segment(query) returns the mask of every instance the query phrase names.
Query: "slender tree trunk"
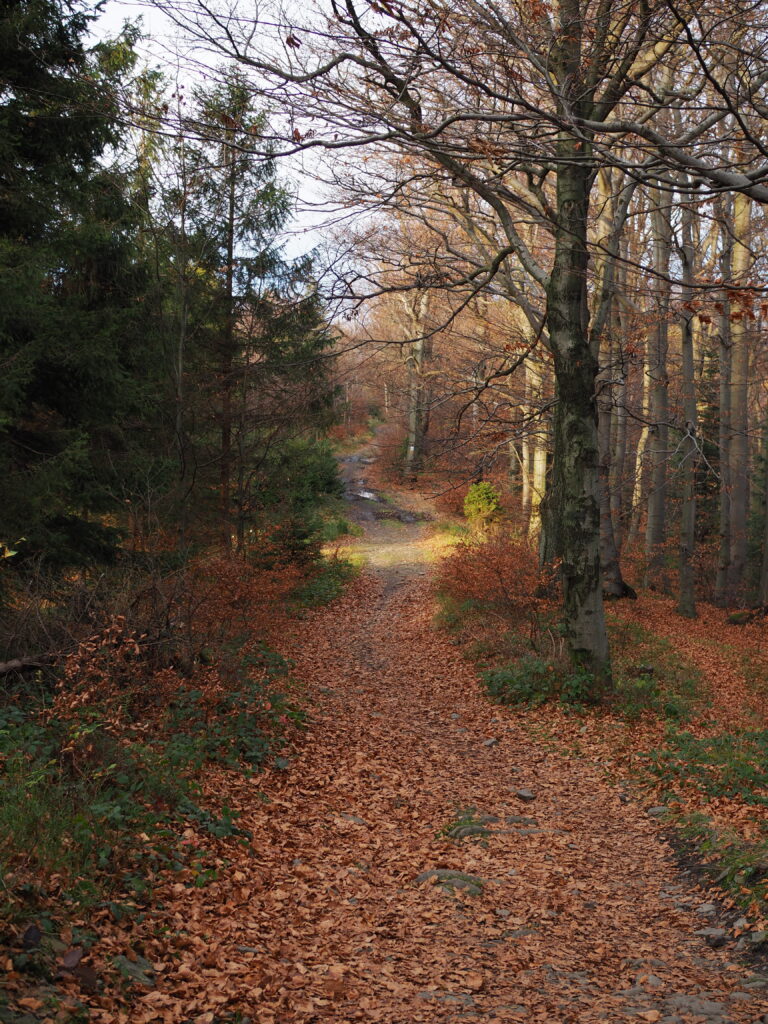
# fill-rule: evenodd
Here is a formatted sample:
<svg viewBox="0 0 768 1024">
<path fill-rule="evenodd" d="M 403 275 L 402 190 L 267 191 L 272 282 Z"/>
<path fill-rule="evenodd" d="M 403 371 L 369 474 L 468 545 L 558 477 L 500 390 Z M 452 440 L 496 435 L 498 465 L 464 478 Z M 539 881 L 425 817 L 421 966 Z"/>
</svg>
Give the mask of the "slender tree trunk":
<svg viewBox="0 0 768 1024">
<path fill-rule="evenodd" d="M 531 356 L 523 363 L 524 381 L 524 402 L 522 410 L 524 425 L 521 441 L 521 507 L 522 519 L 526 532 L 530 531 L 531 479 L 530 417 L 531 413 L 531 369 L 529 364 Z"/>
<path fill-rule="evenodd" d="M 541 504 L 545 496 L 547 480 L 547 468 L 548 432 L 543 418 L 539 423 L 537 431 L 534 439 L 532 467 L 532 476 L 530 484 L 530 516 L 528 530 L 528 534 L 531 539 L 538 537 L 541 529 Z"/>
<path fill-rule="evenodd" d="M 425 430 L 428 400 L 426 385 L 426 371 L 430 348 L 428 340 L 423 336 L 425 331 L 424 316 L 427 299 L 427 292 L 414 292 L 409 311 L 412 338 L 409 354 L 407 359 L 408 375 L 407 431 L 404 470 L 407 475 L 416 475 L 421 470 L 424 456 Z"/>
<path fill-rule="evenodd" d="M 637 444 L 631 500 L 631 516 L 626 545 L 631 550 L 639 538 L 643 512 L 645 508 L 648 489 L 649 466 L 648 451 L 650 432 L 649 424 L 650 418 L 650 375 L 647 368 L 647 354 L 641 368 L 641 379 L 642 399 L 641 403 L 643 424 Z"/>
<path fill-rule="evenodd" d="M 610 474 L 612 448 L 611 443 L 611 430 L 614 404 L 613 329 L 616 259 L 618 252 L 618 240 L 615 236 L 614 220 L 617 216 L 617 207 L 609 173 L 606 169 L 601 169 L 598 176 L 599 213 L 595 229 L 595 267 L 598 285 L 596 289 L 597 301 L 592 316 L 592 347 L 599 350 L 600 373 L 597 382 L 599 492 L 600 516 L 600 553 L 603 593 L 606 598 L 617 599 L 634 594 L 622 578 L 611 507 Z"/>
<path fill-rule="evenodd" d="M 763 469 L 764 473 L 763 494 L 764 505 L 763 512 L 763 544 L 758 599 L 760 606 L 768 606 L 768 403 L 767 401 L 764 416 L 763 439 Z"/>
<path fill-rule="evenodd" d="M 220 371 L 221 405 L 220 434 L 220 506 L 222 545 L 225 551 L 232 551 L 231 497 L 234 369 L 235 345 L 234 272 L 234 245 L 236 202 L 236 174 L 235 151 L 232 145 L 224 143 L 224 160 L 228 170 L 227 219 L 226 223 L 225 320 L 221 349 Z M 232 136 L 233 132 L 228 130 L 227 135 Z"/>
<path fill-rule="evenodd" d="M 727 291 L 723 291 L 719 328 L 719 462 L 719 548 L 714 600 L 715 604 L 722 607 L 728 603 L 731 554 L 731 478 L 730 474 L 731 416 L 731 334 L 730 305 Z M 723 213 L 721 224 L 722 249 L 721 256 L 721 275 L 723 280 L 730 281 L 732 270 L 732 239 L 727 211 Z"/>
<path fill-rule="evenodd" d="M 614 347 L 618 382 L 615 388 L 612 416 L 612 449 L 609 480 L 610 508 L 617 550 L 621 552 L 624 528 L 624 489 L 627 449 L 627 383 L 621 348 L 621 340 L 623 336 L 623 316 L 620 310 L 620 305 L 616 303 L 614 309 L 614 321 L 618 340 Z M 621 276 L 616 286 L 621 290 L 624 275 Z"/>
<path fill-rule="evenodd" d="M 680 530 L 680 554 L 678 612 L 685 617 L 696 618 L 694 565 L 696 512 L 695 480 L 698 448 L 697 433 L 697 413 L 694 362 L 693 314 L 691 310 L 694 252 L 692 230 L 693 211 L 690 194 L 683 197 L 681 230 L 682 236 L 681 250 L 683 273 L 683 286 L 681 290 L 681 314 L 680 318 L 684 431 L 681 443 L 681 460 L 682 504 Z"/>
<path fill-rule="evenodd" d="M 668 323 L 670 292 L 670 284 L 668 279 L 671 243 L 671 232 L 668 210 L 662 208 L 663 196 L 654 191 L 651 216 L 654 236 L 654 267 L 659 275 L 654 283 L 656 325 L 650 339 L 648 358 L 648 371 L 650 379 L 650 421 L 649 434 L 651 462 L 646 533 L 646 586 L 657 584 L 667 591 L 668 584 L 664 570 L 664 545 L 666 537 L 667 467 L 669 453 L 668 422 L 669 418 L 667 361 L 668 355 Z"/>
<path fill-rule="evenodd" d="M 731 542 L 729 576 L 729 586 L 733 595 L 740 594 L 743 590 L 748 548 L 748 516 L 749 430 L 748 411 L 749 349 L 747 331 L 747 314 L 750 299 L 740 291 L 731 302 L 731 437 L 729 462 L 731 505 Z M 747 196 L 737 193 L 733 197 L 733 241 L 732 272 L 734 284 L 743 287 L 747 284 L 750 266 L 749 238 L 751 202 Z"/>
<path fill-rule="evenodd" d="M 600 564 L 600 518 L 597 421 L 595 387 L 598 365 L 588 337 L 587 280 L 587 242 L 586 237 L 590 171 L 580 160 L 572 140 L 560 138 L 557 151 L 562 160 L 557 174 L 557 222 L 553 268 L 547 288 L 547 323 L 554 360 L 557 400 L 554 421 L 554 458 L 550 491 L 547 496 L 546 530 L 552 541 L 545 546 L 561 559 L 565 628 L 571 654 L 576 661 L 596 677 L 594 697 L 598 699 L 611 688 L 610 664 L 603 603 Z"/>
</svg>

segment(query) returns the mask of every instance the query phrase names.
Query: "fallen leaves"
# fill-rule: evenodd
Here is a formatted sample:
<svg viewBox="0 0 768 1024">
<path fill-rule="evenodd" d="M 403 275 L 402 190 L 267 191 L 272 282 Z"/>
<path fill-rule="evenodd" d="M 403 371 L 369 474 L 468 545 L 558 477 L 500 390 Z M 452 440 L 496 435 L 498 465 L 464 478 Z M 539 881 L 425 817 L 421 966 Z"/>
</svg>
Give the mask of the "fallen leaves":
<svg viewBox="0 0 768 1024">
<path fill-rule="evenodd" d="M 641 725 L 632 737 L 549 708 L 522 722 L 489 704 L 479 691 L 473 670 L 449 638 L 433 629 L 434 605 L 424 582 L 388 590 L 386 580 L 363 574 L 334 605 L 282 630 L 281 652 L 293 658 L 314 715 L 305 735 L 296 742 L 286 770 L 268 769 L 252 779 L 221 768 L 207 773 L 204 789 L 236 812 L 254 840 L 216 839 L 191 826 L 184 837 L 201 849 L 202 885 L 190 873 L 159 872 L 150 905 L 141 914 L 117 923 L 107 909 L 96 910 L 92 923 L 100 938 L 89 955 L 105 987 L 85 996 L 95 1024 L 211 1024 L 239 1013 L 263 1024 L 307 1024 L 322 1021 L 410 1024 L 456 1020 L 459 1014 L 501 1021 L 624 1021 L 629 1002 L 624 992 L 651 968 L 670 992 L 712 991 L 725 999 L 741 978 L 692 933 L 697 924 L 660 895 L 672 872 L 668 849 L 641 808 L 621 802 L 605 777 L 608 752 L 615 746 L 628 760 L 647 735 Z M 440 831 L 469 807 L 498 817 L 500 825 L 483 836 L 449 840 Z M 473 895 L 413 880 L 431 869 L 462 873 L 485 881 Z M 148 990 L 119 977 L 114 964 L 121 956 L 151 964 L 156 987 Z M 552 732 L 607 754 L 593 761 L 563 755 L 549 738 Z M 649 996 L 633 1016 L 653 1024 L 662 1018 Z M 754 1019 L 754 1006 L 732 1006 L 728 1014 L 736 1024 Z M 73 938 L 62 958 L 82 969 Z M 541 728 L 536 744 L 527 729 Z"/>
</svg>

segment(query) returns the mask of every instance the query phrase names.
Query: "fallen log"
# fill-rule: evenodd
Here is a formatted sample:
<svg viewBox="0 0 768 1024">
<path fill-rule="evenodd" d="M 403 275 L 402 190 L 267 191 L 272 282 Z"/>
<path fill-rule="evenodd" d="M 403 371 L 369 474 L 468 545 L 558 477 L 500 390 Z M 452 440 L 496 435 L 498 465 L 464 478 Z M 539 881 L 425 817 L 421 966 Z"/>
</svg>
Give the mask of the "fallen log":
<svg viewBox="0 0 768 1024">
<path fill-rule="evenodd" d="M 11 660 L 0 664 L 0 676 L 9 674 L 15 672 L 20 672 L 32 669 L 39 669 L 45 667 L 46 662 L 37 658 L 21 658 Z"/>
</svg>

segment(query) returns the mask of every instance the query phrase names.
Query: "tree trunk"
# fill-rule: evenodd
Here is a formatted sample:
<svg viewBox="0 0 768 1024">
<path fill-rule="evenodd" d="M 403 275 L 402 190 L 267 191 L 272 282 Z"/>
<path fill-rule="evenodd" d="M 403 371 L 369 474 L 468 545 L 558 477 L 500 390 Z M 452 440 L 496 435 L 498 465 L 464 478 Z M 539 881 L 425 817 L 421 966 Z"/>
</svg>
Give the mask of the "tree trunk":
<svg viewBox="0 0 768 1024">
<path fill-rule="evenodd" d="M 654 191 L 653 196 L 654 206 L 651 212 L 654 240 L 654 267 L 659 275 L 654 284 L 656 326 L 650 338 L 648 358 L 650 421 L 649 434 L 651 462 L 646 533 L 646 586 L 658 584 L 665 590 L 669 589 L 663 562 L 666 535 L 667 462 L 669 456 L 668 419 L 668 375 L 667 370 L 670 285 L 668 278 L 671 242 L 669 211 L 661 208 L 662 196 Z"/>
<path fill-rule="evenodd" d="M 538 537 L 541 529 L 541 505 L 546 493 L 547 473 L 547 447 L 548 433 L 545 421 L 541 419 L 534 439 L 532 469 L 532 476 L 530 484 L 530 515 L 528 529 L 528 536 L 532 538 Z"/>
<path fill-rule="evenodd" d="M 600 564 L 600 518 L 597 421 L 595 387 L 598 365 L 588 339 L 586 231 L 590 176 L 588 167 L 580 163 L 573 141 L 561 137 L 557 150 L 563 161 L 559 166 L 557 181 L 557 221 L 554 263 L 547 290 L 547 324 L 554 360 L 557 401 L 554 419 L 554 457 L 551 485 L 546 501 L 546 551 L 552 551 L 561 560 L 565 629 L 571 655 L 576 663 L 591 673 L 595 680 L 593 698 L 600 699 L 611 687 L 610 663 L 603 604 Z"/>
<path fill-rule="evenodd" d="M 524 404 L 521 411 L 524 426 L 521 441 L 521 509 L 522 519 L 526 532 L 530 531 L 531 480 L 531 464 L 530 427 L 531 403 L 530 399 L 531 391 L 531 371 L 529 362 L 532 357 L 530 355 L 523 365 L 524 381 Z"/>
<path fill-rule="evenodd" d="M 421 470 L 423 462 L 428 398 L 425 380 L 426 365 L 429 357 L 429 342 L 424 336 L 424 315 L 427 298 L 427 292 L 415 292 L 410 307 L 410 320 L 412 339 L 407 360 L 408 375 L 407 433 L 404 467 L 405 475 L 416 475 Z"/>
<path fill-rule="evenodd" d="M 620 553 L 623 541 L 624 488 L 627 448 L 627 390 L 626 373 L 623 363 L 623 355 L 621 351 L 621 340 L 623 336 L 623 318 L 617 303 L 613 314 L 618 341 L 615 347 L 620 369 L 618 376 L 619 382 L 615 390 L 612 414 L 612 428 L 613 437 L 609 479 L 610 507 L 616 546 Z M 621 289 L 622 283 L 621 277 L 616 285 Z"/>
<path fill-rule="evenodd" d="M 730 307 L 727 291 L 723 291 L 720 319 L 719 342 L 719 508 L 719 550 L 714 599 L 716 605 L 723 607 L 727 604 L 731 553 L 731 515 L 730 470 L 731 414 L 731 332 Z M 727 218 L 724 216 L 721 222 L 722 251 L 721 256 L 721 276 L 724 281 L 730 280 L 732 264 L 732 239 Z"/>
<path fill-rule="evenodd" d="M 631 588 L 625 583 L 621 572 L 618 547 L 616 542 L 611 504 L 610 476 L 612 397 L 610 388 L 606 387 L 600 394 L 599 408 L 598 434 L 600 502 L 600 553 L 603 593 L 606 598 L 617 599 L 636 596 Z"/>
<path fill-rule="evenodd" d="M 643 424 L 638 441 L 634 466 L 630 523 L 625 546 L 632 550 L 640 535 L 642 517 L 648 491 L 648 482 L 649 470 L 648 459 L 650 408 L 650 378 L 647 368 L 647 346 L 646 354 L 641 367 L 641 376 L 642 398 L 641 404 Z"/>
<path fill-rule="evenodd" d="M 221 403 L 220 432 L 220 506 L 222 547 L 228 552 L 232 550 L 231 497 L 233 412 L 235 324 L 234 295 L 234 243 L 236 202 L 236 174 L 235 153 L 234 146 L 224 143 L 224 159 L 228 172 L 227 218 L 226 226 L 225 321 L 221 347 L 220 373 Z M 228 131 L 227 135 L 232 136 L 234 132 Z"/>
<path fill-rule="evenodd" d="M 600 209 L 595 230 L 595 268 L 597 276 L 596 305 L 593 310 L 590 342 L 593 349 L 599 352 L 600 374 L 597 383 L 599 494 L 600 514 L 600 551 L 603 593 L 606 598 L 617 599 L 635 595 L 622 578 L 611 507 L 610 474 L 612 448 L 611 443 L 611 429 L 614 403 L 613 380 L 613 339 L 612 334 L 615 299 L 615 278 L 618 243 L 616 232 L 619 226 L 614 224 L 618 214 L 609 172 L 602 168 L 598 175 Z"/>
<path fill-rule="evenodd" d="M 682 501 L 680 531 L 680 553 L 678 613 L 686 617 L 693 618 L 697 616 L 695 601 L 695 583 L 693 561 L 695 546 L 696 504 L 695 481 L 698 448 L 697 433 L 697 411 L 694 369 L 694 342 L 692 326 L 693 314 L 691 310 L 694 250 L 692 232 L 693 213 L 690 194 L 682 206 L 682 244 L 681 248 L 683 276 L 683 286 L 681 290 L 681 316 L 680 320 L 684 430 L 681 446 L 681 467 Z"/>
<path fill-rule="evenodd" d="M 764 503 L 763 514 L 764 518 L 763 535 L 763 546 L 758 598 L 758 603 L 763 607 L 768 605 L 768 402 L 766 406 L 763 433 L 763 463 L 764 481 L 763 485 L 764 497 Z"/>
<path fill-rule="evenodd" d="M 731 301 L 731 432 L 729 465 L 731 508 L 730 518 L 731 534 L 729 577 L 729 588 L 732 595 L 739 595 L 743 589 L 748 547 L 748 481 L 749 467 L 748 404 L 749 350 L 746 325 L 749 300 L 742 291 Z M 737 193 L 733 197 L 733 236 L 732 275 L 734 284 L 743 288 L 747 283 L 750 265 L 749 235 L 751 204 L 747 196 Z"/>
</svg>

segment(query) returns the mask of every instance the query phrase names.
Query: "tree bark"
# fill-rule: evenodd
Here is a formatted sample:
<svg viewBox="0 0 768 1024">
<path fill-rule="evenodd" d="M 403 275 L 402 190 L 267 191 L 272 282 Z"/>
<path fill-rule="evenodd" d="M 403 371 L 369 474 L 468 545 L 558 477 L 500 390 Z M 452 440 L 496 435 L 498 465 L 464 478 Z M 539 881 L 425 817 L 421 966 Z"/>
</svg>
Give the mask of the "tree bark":
<svg viewBox="0 0 768 1024">
<path fill-rule="evenodd" d="M 660 585 L 663 590 L 668 590 L 668 583 L 664 569 L 664 545 L 666 538 L 667 471 L 669 439 L 668 434 L 669 409 L 667 360 L 668 356 L 668 323 L 670 292 L 669 273 L 671 234 L 668 210 L 661 208 L 662 196 L 654 190 L 651 216 L 654 239 L 654 267 L 658 275 L 654 283 L 656 325 L 650 339 L 648 358 L 650 419 L 649 434 L 651 462 L 646 531 L 646 586 Z"/>
<path fill-rule="evenodd" d="M 530 484 L 530 515 L 528 529 L 528 536 L 533 539 L 538 537 L 541 529 L 541 505 L 546 493 L 547 475 L 547 446 L 548 432 L 543 418 L 539 424 L 534 440 L 533 447 L 532 474 Z"/>
<path fill-rule="evenodd" d="M 764 480 L 763 489 L 764 493 L 763 498 L 764 503 L 763 512 L 763 544 L 760 579 L 759 583 L 758 604 L 764 608 L 768 603 L 768 404 L 766 404 L 765 417 L 763 432 L 763 464 Z"/>
<path fill-rule="evenodd" d="M 554 262 L 547 289 L 547 324 L 554 360 L 557 402 L 554 419 L 554 456 L 551 485 L 546 501 L 546 530 L 549 536 L 545 549 L 560 558 L 566 635 L 574 661 L 592 674 L 595 680 L 593 696 L 598 700 L 611 689 L 611 672 L 603 604 L 600 564 L 600 520 L 597 413 L 594 389 L 599 365 L 589 343 L 587 300 L 587 219 L 590 178 L 589 167 L 580 162 L 573 141 L 562 137 L 557 148 L 561 159 L 557 179 L 557 215 Z"/>
<path fill-rule="evenodd" d="M 427 299 L 427 292 L 414 292 L 409 301 L 409 315 L 412 340 L 407 360 L 408 378 L 407 430 L 404 472 L 408 475 L 416 475 L 422 468 L 424 452 L 428 398 L 425 379 L 426 367 L 429 356 L 429 342 L 424 336 L 425 329 L 424 316 Z"/>
<path fill-rule="evenodd" d="M 615 389 L 612 414 L 612 451 L 610 461 L 610 475 L 609 479 L 610 507 L 616 546 L 620 554 L 622 548 L 624 528 L 624 494 L 627 448 L 627 383 L 621 344 L 623 333 L 623 318 L 617 302 L 614 311 L 614 321 L 618 339 L 615 345 L 617 360 L 619 364 L 618 383 Z M 623 274 L 617 282 L 617 288 L 622 289 Z"/>
<path fill-rule="evenodd" d="M 625 546 L 632 549 L 640 536 L 643 511 L 645 507 L 648 490 L 649 465 L 648 454 L 650 431 L 650 376 L 648 372 L 647 346 L 641 369 L 641 381 L 642 395 L 641 406 L 643 423 L 637 445 L 637 453 L 635 458 L 631 502 L 631 512 L 630 523 Z"/>
<path fill-rule="evenodd" d="M 746 329 L 749 301 L 743 291 L 736 294 L 731 302 L 730 322 L 731 342 L 731 431 L 729 459 L 730 491 L 730 544 L 729 589 L 732 596 L 740 596 L 743 590 L 748 548 L 748 494 L 749 454 L 748 387 L 750 354 Z M 732 275 L 734 284 L 743 288 L 747 284 L 751 259 L 748 245 L 751 214 L 751 204 L 749 198 L 738 193 L 733 196 L 733 234 Z"/>
<path fill-rule="evenodd" d="M 523 363 L 524 383 L 524 403 L 521 411 L 524 425 L 521 441 L 521 509 L 522 519 L 526 532 L 530 532 L 531 484 L 531 448 L 530 443 L 529 420 L 531 413 L 531 380 L 530 357 Z"/>
<path fill-rule="evenodd" d="M 690 194 L 682 205 L 681 244 L 683 286 L 681 290 L 681 314 L 680 318 L 684 431 L 681 443 L 681 459 L 682 503 L 680 529 L 680 551 L 678 613 L 689 618 L 696 618 L 694 565 L 696 513 L 695 479 L 698 449 L 697 432 L 697 411 L 694 362 L 693 314 L 691 304 L 693 293 L 693 268 L 694 252 L 692 232 L 693 213 Z"/>
<path fill-rule="evenodd" d="M 730 309 L 727 292 L 723 291 L 722 310 L 720 315 L 719 344 L 719 490 L 719 548 L 714 600 L 715 605 L 723 607 L 727 604 L 731 549 L 730 447 L 731 435 L 731 335 Z M 732 260 L 732 240 L 726 219 L 721 222 L 722 247 L 721 258 L 721 275 L 724 280 L 730 280 Z"/>
</svg>

